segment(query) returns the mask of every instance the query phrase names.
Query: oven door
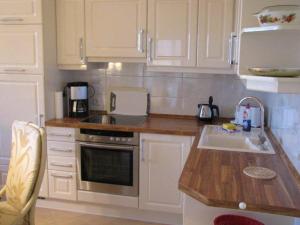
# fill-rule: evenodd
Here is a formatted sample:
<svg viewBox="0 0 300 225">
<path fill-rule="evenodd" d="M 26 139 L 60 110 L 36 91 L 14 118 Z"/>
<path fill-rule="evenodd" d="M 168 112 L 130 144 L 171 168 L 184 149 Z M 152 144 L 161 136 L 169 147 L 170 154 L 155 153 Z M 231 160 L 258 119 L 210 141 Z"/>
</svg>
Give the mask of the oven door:
<svg viewBox="0 0 300 225">
<path fill-rule="evenodd" d="M 138 182 L 139 170 L 139 148 L 136 146 L 118 145 L 94 143 L 77 142 L 77 155 L 78 177 L 79 189 L 88 191 L 106 193 L 130 196 L 138 196 L 138 188 L 139 180 Z"/>
</svg>

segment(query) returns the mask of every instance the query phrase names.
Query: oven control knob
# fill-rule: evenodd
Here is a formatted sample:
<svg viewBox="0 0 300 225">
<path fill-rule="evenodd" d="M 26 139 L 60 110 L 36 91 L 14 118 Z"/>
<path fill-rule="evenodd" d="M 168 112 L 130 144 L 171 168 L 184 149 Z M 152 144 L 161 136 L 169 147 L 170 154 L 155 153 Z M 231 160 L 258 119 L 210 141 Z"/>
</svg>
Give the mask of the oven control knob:
<svg viewBox="0 0 300 225">
<path fill-rule="evenodd" d="M 130 142 L 133 140 L 130 138 L 128 138 L 127 141 Z"/>
<path fill-rule="evenodd" d="M 112 137 L 110 137 L 110 141 L 114 141 L 114 138 Z"/>
<path fill-rule="evenodd" d="M 120 139 L 123 141 L 121 142 L 126 142 L 128 140 L 125 138 Z"/>
<path fill-rule="evenodd" d="M 116 138 L 116 141 L 120 141 L 121 139 L 120 138 Z"/>
</svg>

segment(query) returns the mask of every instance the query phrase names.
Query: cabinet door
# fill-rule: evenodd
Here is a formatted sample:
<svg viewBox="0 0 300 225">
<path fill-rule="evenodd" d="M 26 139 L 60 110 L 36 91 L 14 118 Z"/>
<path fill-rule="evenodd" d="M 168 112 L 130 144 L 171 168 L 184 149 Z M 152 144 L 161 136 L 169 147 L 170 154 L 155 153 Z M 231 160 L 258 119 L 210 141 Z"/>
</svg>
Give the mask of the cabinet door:
<svg viewBox="0 0 300 225">
<path fill-rule="evenodd" d="M 56 171 L 49 170 L 49 197 L 52 198 L 68 200 L 72 200 L 76 201 L 77 197 L 76 174 L 68 172 Z"/>
<path fill-rule="evenodd" d="M 149 0 L 148 3 L 148 65 L 179 66 L 196 66 L 196 46 L 197 24 L 197 16 L 198 0 Z"/>
<path fill-rule="evenodd" d="M 42 22 L 41 15 L 41 4 L 42 0 L 0 0 L 0 24 L 33 24 L 40 23 Z"/>
<path fill-rule="evenodd" d="M 230 43 L 231 38 L 231 34 L 234 29 L 234 0 L 199 0 L 199 10 L 198 33 L 198 48 L 197 67 L 210 68 L 230 69 L 232 65 L 231 65 L 229 57 L 230 54 L 233 54 L 233 49 L 231 49 L 233 43 Z"/>
<path fill-rule="evenodd" d="M 141 134 L 141 142 L 140 181 L 140 190 L 139 205 L 141 209 L 162 211 L 176 213 L 182 213 L 183 197 L 182 193 L 178 189 L 178 183 L 181 172 L 191 146 L 192 137 L 175 136 L 165 135 Z"/>
<path fill-rule="evenodd" d="M 80 68 L 84 68 L 85 60 L 84 22 L 84 0 L 57 0 L 56 3 L 57 27 L 57 58 L 59 67 L 63 68 L 68 66 L 80 69 Z"/>
<path fill-rule="evenodd" d="M 9 73 L 32 74 L 42 74 L 43 70 L 42 31 L 42 26 L 38 25 L 0 25 L 0 73 Z"/>
<path fill-rule="evenodd" d="M 42 117 L 44 113 L 44 97 L 43 78 L 42 76 L 26 75 L 26 76 L 10 74 L 2 75 L 0 73 L 0 105 L 2 106 L 0 112 L 0 150 L 0 157 L 8 158 L 10 157 L 11 141 L 11 127 L 14 120 L 29 121 L 33 122 L 39 125 L 43 125 Z"/>
<path fill-rule="evenodd" d="M 146 7 L 147 9 L 147 0 L 86 0 L 86 10 L 85 12 L 86 18 L 87 54 L 88 57 L 120 57 L 137 58 L 146 57 L 146 38 L 145 38 L 147 14 Z"/>
</svg>

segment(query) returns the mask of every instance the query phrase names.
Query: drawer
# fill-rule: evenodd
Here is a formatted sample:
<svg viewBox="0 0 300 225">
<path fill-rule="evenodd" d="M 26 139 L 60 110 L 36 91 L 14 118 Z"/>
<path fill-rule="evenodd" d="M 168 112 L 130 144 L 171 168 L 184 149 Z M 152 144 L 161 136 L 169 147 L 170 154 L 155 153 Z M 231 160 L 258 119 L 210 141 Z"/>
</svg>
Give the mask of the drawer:
<svg viewBox="0 0 300 225">
<path fill-rule="evenodd" d="M 76 177 L 76 173 L 59 171 L 49 170 L 49 197 L 51 198 L 67 200 L 71 200 L 76 201 L 77 199 L 77 190 Z"/>
<path fill-rule="evenodd" d="M 70 128 L 52 127 L 48 127 L 46 128 L 47 136 L 47 140 L 58 141 L 75 142 L 75 130 L 74 128 Z"/>
<path fill-rule="evenodd" d="M 51 170 L 55 170 L 69 172 L 76 172 L 76 159 L 72 157 L 67 157 L 53 156 L 49 156 L 48 159 L 48 169 Z"/>
<path fill-rule="evenodd" d="M 48 156 L 54 156 L 71 157 L 75 157 L 76 144 L 75 143 L 67 142 L 48 141 L 47 141 L 47 150 Z"/>
</svg>

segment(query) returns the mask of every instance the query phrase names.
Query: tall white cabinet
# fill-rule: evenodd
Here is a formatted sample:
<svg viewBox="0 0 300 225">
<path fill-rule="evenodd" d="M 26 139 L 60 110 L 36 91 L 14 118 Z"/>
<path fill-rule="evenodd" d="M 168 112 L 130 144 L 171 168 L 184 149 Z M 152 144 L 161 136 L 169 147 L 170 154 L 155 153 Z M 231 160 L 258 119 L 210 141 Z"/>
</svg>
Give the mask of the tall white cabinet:
<svg viewBox="0 0 300 225">
<path fill-rule="evenodd" d="M 43 50 L 43 44 L 42 7 L 42 0 L 11 0 L 9 1 L 0 1 L 0 104 L 2 105 L 0 113 L 1 120 L 0 121 L 0 172 L 1 182 L 5 183 L 5 175 L 7 172 L 7 166 L 10 157 L 11 143 L 11 126 L 14 120 L 30 121 L 38 125 L 42 126 L 44 123 L 45 108 L 44 103 L 44 73 Z"/>
<path fill-rule="evenodd" d="M 178 182 L 184 165 L 191 148 L 193 137 L 185 136 L 167 135 L 149 134 L 141 134 L 140 141 L 141 150 L 140 155 L 140 185 L 139 208 L 147 210 L 175 213 L 182 213 L 183 205 L 183 195 L 178 188 Z"/>
</svg>

